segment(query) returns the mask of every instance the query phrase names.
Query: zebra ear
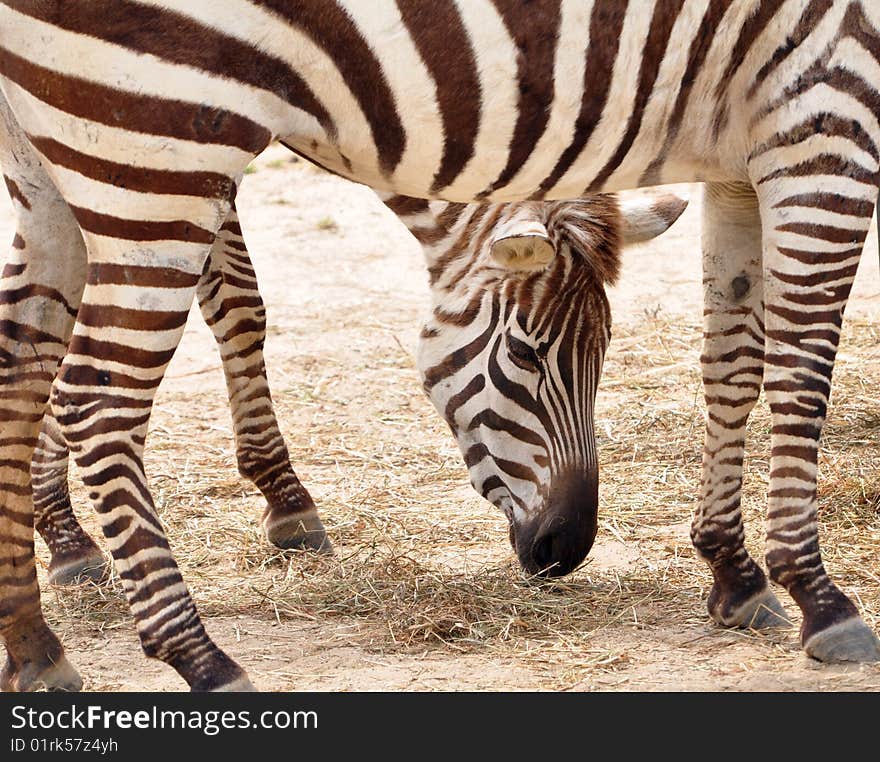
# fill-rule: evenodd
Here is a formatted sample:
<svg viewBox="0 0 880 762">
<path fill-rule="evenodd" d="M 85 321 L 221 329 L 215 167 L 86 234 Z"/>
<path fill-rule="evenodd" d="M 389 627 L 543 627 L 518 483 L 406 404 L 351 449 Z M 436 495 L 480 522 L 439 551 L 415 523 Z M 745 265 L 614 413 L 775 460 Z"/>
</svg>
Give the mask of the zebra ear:
<svg viewBox="0 0 880 762">
<path fill-rule="evenodd" d="M 621 241 L 624 246 L 651 240 L 664 232 L 681 216 L 688 204 L 688 198 L 670 192 L 648 193 L 641 191 L 616 193 L 621 215 Z"/>
<path fill-rule="evenodd" d="M 524 206 L 496 226 L 489 241 L 489 248 L 491 255 L 497 263 L 506 269 L 517 271 L 535 271 L 543 269 L 553 260 L 556 251 L 541 217 L 540 207 Z"/>
</svg>

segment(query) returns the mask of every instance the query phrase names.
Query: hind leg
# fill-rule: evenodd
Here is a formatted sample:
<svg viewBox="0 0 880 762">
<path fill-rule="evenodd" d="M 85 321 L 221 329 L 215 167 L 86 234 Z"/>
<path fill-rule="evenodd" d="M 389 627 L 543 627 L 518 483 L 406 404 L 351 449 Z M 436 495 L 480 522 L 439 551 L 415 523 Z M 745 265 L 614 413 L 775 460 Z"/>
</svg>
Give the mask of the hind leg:
<svg viewBox="0 0 880 762">
<path fill-rule="evenodd" d="M 32 461 L 31 470 L 36 528 L 50 550 L 49 581 L 55 585 L 72 585 L 87 581 L 102 582 L 109 572 L 108 562 L 101 550 L 79 523 L 72 508 L 68 484 L 68 449 L 57 423 L 51 413 L 47 410 Z"/>
<path fill-rule="evenodd" d="M 783 608 L 769 588 L 766 575 L 745 549 L 741 502 L 746 425 L 749 415 L 759 397 L 763 373 L 764 331 L 763 281 L 761 243 L 761 224 L 757 198 L 749 185 L 706 184 L 704 196 L 703 219 L 704 346 L 701 359 L 707 412 L 706 436 L 703 459 L 702 498 L 692 523 L 691 538 L 698 552 L 710 565 L 714 580 L 707 604 L 711 617 L 721 625 L 756 628 L 785 624 Z"/>
<path fill-rule="evenodd" d="M 264 533 L 270 542 L 281 548 L 308 548 L 332 553 L 332 548 L 312 499 L 295 474 L 273 409 L 263 354 L 266 331 L 265 310 L 234 206 L 217 237 L 198 287 L 198 300 L 204 318 L 214 334 L 222 358 L 234 428 L 239 471 L 261 491 L 267 503 L 262 519 Z"/>
<path fill-rule="evenodd" d="M 66 659 L 62 645 L 48 627 L 42 614 L 34 554 L 34 527 L 30 465 L 55 370 L 65 350 L 84 282 L 84 250 L 73 245 L 69 233 L 76 225 L 0 95 L 0 162 L 17 217 L 17 231 L 0 280 L 0 489 L 0 636 L 8 656 L 0 678 L 2 690 L 80 690 L 81 678 Z"/>
<path fill-rule="evenodd" d="M 72 509 L 68 487 L 68 449 L 51 412 L 47 408 L 31 463 L 31 479 L 34 507 L 35 526 L 50 550 L 49 580 L 51 584 L 64 585 L 75 584 L 86 580 L 101 581 L 109 570 L 104 555 L 78 522 Z M 86 248 L 80 230 L 67 205 L 41 168 L 43 194 L 32 199 L 19 218 L 19 225 L 27 224 L 29 245 L 35 249 L 43 248 L 42 256 L 47 259 L 61 251 L 65 259 L 78 263 L 75 276 L 70 282 L 81 284 L 74 290 L 77 307 L 85 280 Z"/>
</svg>

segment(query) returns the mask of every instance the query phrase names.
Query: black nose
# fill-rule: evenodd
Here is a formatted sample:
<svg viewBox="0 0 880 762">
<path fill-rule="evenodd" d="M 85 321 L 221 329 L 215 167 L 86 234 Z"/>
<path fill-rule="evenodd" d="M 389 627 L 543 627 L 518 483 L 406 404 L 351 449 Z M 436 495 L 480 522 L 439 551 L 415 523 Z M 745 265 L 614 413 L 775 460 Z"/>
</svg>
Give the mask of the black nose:
<svg viewBox="0 0 880 762">
<path fill-rule="evenodd" d="M 593 470 L 570 472 L 554 477 L 545 509 L 531 521 L 512 527 L 512 540 L 520 562 L 524 570 L 531 574 L 547 577 L 558 577 L 566 575 L 579 566 L 586 557 L 594 542 L 597 530 L 598 488 L 598 473 Z"/>
</svg>

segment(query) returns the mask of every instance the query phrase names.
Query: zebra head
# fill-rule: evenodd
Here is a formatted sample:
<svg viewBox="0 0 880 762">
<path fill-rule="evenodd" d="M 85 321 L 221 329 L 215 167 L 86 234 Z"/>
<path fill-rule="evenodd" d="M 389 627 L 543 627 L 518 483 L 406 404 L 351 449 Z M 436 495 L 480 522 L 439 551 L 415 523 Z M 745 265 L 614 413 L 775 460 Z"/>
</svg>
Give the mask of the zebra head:
<svg viewBox="0 0 880 762">
<path fill-rule="evenodd" d="M 445 226 L 426 246 L 433 300 L 431 315 L 421 334 L 418 362 L 426 392 L 455 435 L 476 490 L 505 513 L 510 523 L 510 541 L 525 572 L 559 577 L 575 569 L 588 554 L 597 533 L 598 466 L 594 428 L 594 402 L 612 321 L 604 287 L 617 277 L 621 245 L 654 237 L 670 227 L 688 203 L 676 196 L 634 194 L 626 202 L 614 196 L 594 196 L 570 202 L 503 204 L 480 206 L 447 205 L 435 218 Z"/>
</svg>

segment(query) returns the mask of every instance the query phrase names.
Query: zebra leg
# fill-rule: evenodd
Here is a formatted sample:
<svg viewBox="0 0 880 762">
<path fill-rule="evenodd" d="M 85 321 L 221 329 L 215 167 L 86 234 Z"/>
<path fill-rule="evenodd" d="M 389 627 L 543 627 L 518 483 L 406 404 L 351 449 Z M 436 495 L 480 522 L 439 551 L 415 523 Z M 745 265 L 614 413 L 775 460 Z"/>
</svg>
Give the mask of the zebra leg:
<svg viewBox="0 0 880 762">
<path fill-rule="evenodd" d="M 240 472 L 260 489 L 268 503 L 262 520 L 267 539 L 282 548 L 301 547 L 329 550 L 330 545 L 311 498 L 294 473 L 272 408 L 262 351 L 265 336 L 265 312 L 234 206 L 215 241 L 197 290 L 201 310 L 219 345 L 225 373 L 237 443 L 237 456 Z M 31 467 L 36 526 L 51 552 L 49 579 L 53 585 L 73 585 L 88 580 L 99 582 L 107 576 L 108 564 L 101 550 L 78 523 L 70 501 L 68 485 L 68 449 L 51 411 L 45 417 Z M 86 256 L 80 231 L 72 219 L 73 233 Z"/>
<path fill-rule="evenodd" d="M 0 280 L 0 441 L 0 641 L 6 646 L 7 660 L 0 677 L 2 690 L 80 690 L 83 681 L 65 657 L 63 646 L 47 626 L 42 613 L 34 553 L 34 521 L 30 469 L 32 455 L 57 365 L 64 353 L 81 294 L 85 264 L 81 238 L 77 247 L 67 234 L 76 228 L 70 211 L 61 199 L 0 97 L 0 162 L 17 218 L 17 231 Z"/>
<path fill-rule="evenodd" d="M 35 526 L 50 550 L 51 558 L 48 573 L 49 583 L 62 586 L 78 584 L 87 581 L 102 582 L 109 572 L 107 559 L 89 535 L 80 525 L 72 508 L 68 486 L 68 449 L 57 423 L 51 413 L 47 410 L 31 464 L 31 474 L 35 515 Z"/>
<path fill-rule="evenodd" d="M 105 249 L 106 236 L 87 237 L 90 259 L 85 291 L 70 347 L 52 388 L 51 407 L 96 508 L 146 654 L 173 666 L 194 690 L 242 690 L 252 688 L 243 670 L 214 644 L 206 632 L 175 561 L 147 486 L 142 459 L 153 398 L 182 334 L 208 247 L 195 241 L 207 235 L 191 230 L 210 230 L 205 221 L 197 218 L 180 231 L 181 252 L 167 258 L 154 250 L 150 266 L 107 263 L 115 251 Z M 113 242 L 119 247 L 131 231 L 121 230 Z M 124 263 L 134 258 L 134 250 L 119 260 Z"/>
<path fill-rule="evenodd" d="M 31 463 L 31 473 L 35 526 L 50 550 L 51 558 L 48 573 L 50 584 L 69 585 L 87 580 L 100 581 L 105 577 L 108 569 L 105 557 L 89 535 L 80 526 L 72 509 L 68 487 L 68 451 L 53 416 L 47 408 Z M 72 309 L 78 305 L 85 279 L 86 249 L 82 234 L 66 203 L 41 167 L 37 171 L 37 160 L 34 156 L 33 166 L 28 168 L 26 180 L 29 187 L 40 187 L 40 194 L 35 194 L 27 208 L 20 210 L 19 227 L 26 223 L 31 231 L 28 236 L 31 247 L 44 246 L 43 240 L 51 241 L 51 249 L 40 253 L 46 260 L 62 251 L 66 260 L 76 263 L 76 274 L 67 282 L 81 284 L 73 289 Z M 18 152 L 32 153 L 21 138 Z M 67 323 L 65 342 L 73 325 L 72 316 Z"/>
<path fill-rule="evenodd" d="M 52 411 L 88 488 L 136 624 L 144 652 L 173 666 L 194 690 L 244 690 L 253 688 L 243 670 L 210 640 L 175 561 L 149 491 L 143 467 L 143 453 L 154 396 L 182 334 L 203 268 L 216 234 L 229 209 L 229 195 L 234 184 L 227 176 L 213 175 L 204 180 L 200 174 L 145 169 L 143 176 L 118 164 L 115 176 L 130 177 L 151 191 L 133 194 L 102 184 L 105 174 L 98 173 L 95 180 L 53 169 L 51 174 L 81 227 L 89 255 L 85 287 L 69 347 L 50 390 Z M 77 156 L 85 173 L 95 170 L 91 158 Z M 177 181 L 183 183 L 189 195 L 174 195 Z M 37 144 L 55 151 L 52 139 L 41 139 Z"/>
<path fill-rule="evenodd" d="M 714 581 L 708 600 L 709 613 L 720 625 L 759 628 L 786 623 L 783 608 L 769 588 L 765 573 L 746 551 L 740 503 L 747 418 L 759 397 L 763 370 L 764 342 L 762 284 L 761 225 L 757 199 L 750 185 L 706 184 L 704 196 L 703 219 L 704 347 L 701 359 L 707 418 L 700 505 L 693 519 L 691 535 L 694 546 L 711 567 Z"/>
<path fill-rule="evenodd" d="M 817 523 L 817 465 L 819 440 L 830 394 L 833 367 L 844 311 L 870 222 L 877 194 L 876 186 L 857 179 L 860 174 L 874 178 L 856 164 L 849 164 L 839 178 L 823 181 L 804 192 L 802 183 L 795 191 L 790 178 L 778 171 L 758 184 L 764 235 L 765 358 L 764 387 L 772 417 L 770 478 L 767 519 L 766 562 L 771 578 L 786 588 L 803 612 L 801 639 L 806 653 L 823 662 L 863 662 L 880 660 L 880 640 L 861 619 L 855 606 L 833 582 L 822 564 Z"/>
<path fill-rule="evenodd" d="M 332 547 L 311 497 L 294 472 L 272 405 L 263 354 L 266 331 L 265 310 L 234 205 L 213 246 L 197 291 L 201 311 L 218 344 L 223 364 L 235 433 L 237 461 L 240 473 L 260 490 L 267 502 L 261 523 L 267 539 L 279 548 L 306 548 L 332 553 Z"/>
</svg>

